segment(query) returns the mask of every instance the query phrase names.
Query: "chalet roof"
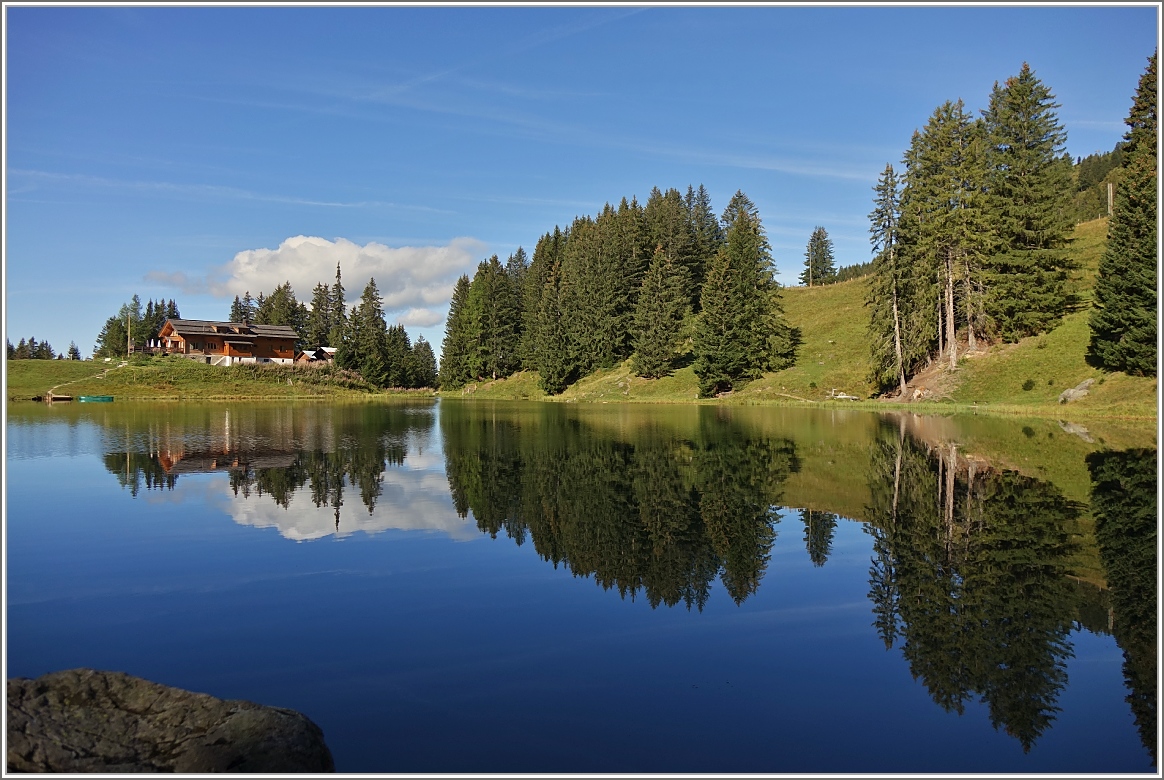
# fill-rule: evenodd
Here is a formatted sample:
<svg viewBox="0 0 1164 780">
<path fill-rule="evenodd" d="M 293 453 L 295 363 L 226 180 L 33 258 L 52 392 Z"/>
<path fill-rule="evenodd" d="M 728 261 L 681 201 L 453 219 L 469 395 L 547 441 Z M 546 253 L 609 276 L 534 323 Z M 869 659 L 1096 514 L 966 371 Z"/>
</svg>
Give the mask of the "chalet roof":
<svg viewBox="0 0 1164 780">
<path fill-rule="evenodd" d="M 234 340 L 246 339 L 252 340 L 258 337 L 293 339 L 298 339 L 298 334 L 291 326 L 279 325 L 266 325 L 217 321 L 171 319 L 167 321 L 173 329 L 175 333 L 183 337 L 217 335 L 229 336 Z"/>
</svg>

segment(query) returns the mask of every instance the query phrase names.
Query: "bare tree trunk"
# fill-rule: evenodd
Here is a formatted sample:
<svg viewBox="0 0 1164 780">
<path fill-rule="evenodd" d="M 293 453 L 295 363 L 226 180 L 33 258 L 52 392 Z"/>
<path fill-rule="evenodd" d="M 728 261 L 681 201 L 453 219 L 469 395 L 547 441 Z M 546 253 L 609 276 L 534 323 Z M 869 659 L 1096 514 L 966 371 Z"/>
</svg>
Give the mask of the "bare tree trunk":
<svg viewBox="0 0 1164 780">
<path fill-rule="evenodd" d="M 946 293 L 946 318 L 947 326 L 946 330 L 950 371 L 956 367 L 956 319 L 955 321 L 953 258 L 951 254 L 947 254 Z"/>
<path fill-rule="evenodd" d="M 974 325 L 972 286 L 971 274 L 968 266 L 967 268 L 965 282 L 965 296 L 966 314 L 968 330 L 968 351 L 976 351 L 976 335 Z"/>
<path fill-rule="evenodd" d="M 971 528 L 971 520 L 973 517 L 972 509 L 973 505 L 973 489 L 976 473 L 974 462 L 971 459 L 968 463 L 968 474 L 966 494 L 966 510 L 967 528 Z"/>
<path fill-rule="evenodd" d="M 945 508 L 945 515 L 947 550 L 949 550 L 953 540 L 954 513 L 955 499 L 956 451 L 956 444 L 950 444 L 945 477 L 945 493 L 946 497 Z"/>
<path fill-rule="evenodd" d="M 905 435 L 905 421 L 903 417 L 899 419 L 899 436 L 895 467 L 893 506 L 893 513 L 894 527 L 896 527 L 897 514 L 899 498 L 900 479 Z"/>
<path fill-rule="evenodd" d="M 894 321 L 894 336 L 900 388 L 900 393 L 903 398 L 906 392 L 906 380 L 904 371 L 903 352 L 901 334 L 896 277 L 894 277 L 893 286 L 893 301 L 892 306 Z"/>
<path fill-rule="evenodd" d="M 944 319 L 944 307 L 941 292 L 937 302 L 938 355 L 936 362 L 940 363 L 945 353 L 946 339 L 946 329 Z M 938 280 L 940 286 L 941 281 L 940 272 Z"/>
</svg>

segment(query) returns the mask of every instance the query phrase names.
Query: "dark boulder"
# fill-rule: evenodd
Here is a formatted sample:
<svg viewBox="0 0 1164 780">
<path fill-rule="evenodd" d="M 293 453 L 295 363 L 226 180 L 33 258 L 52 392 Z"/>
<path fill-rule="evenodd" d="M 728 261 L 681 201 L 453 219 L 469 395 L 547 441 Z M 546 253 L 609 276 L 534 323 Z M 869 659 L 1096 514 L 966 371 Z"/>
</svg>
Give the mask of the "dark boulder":
<svg viewBox="0 0 1164 780">
<path fill-rule="evenodd" d="M 7 768 L 8 772 L 117 773 L 137 772 L 236 773 L 334 772 L 334 762 L 318 725 L 294 710 L 264 706 L 241 700 L 224 700 L 155 683 L 119 672 L 74 669 L 48 674 L 36 679 L 16 678 L 7 680 Z"/>
</svg>

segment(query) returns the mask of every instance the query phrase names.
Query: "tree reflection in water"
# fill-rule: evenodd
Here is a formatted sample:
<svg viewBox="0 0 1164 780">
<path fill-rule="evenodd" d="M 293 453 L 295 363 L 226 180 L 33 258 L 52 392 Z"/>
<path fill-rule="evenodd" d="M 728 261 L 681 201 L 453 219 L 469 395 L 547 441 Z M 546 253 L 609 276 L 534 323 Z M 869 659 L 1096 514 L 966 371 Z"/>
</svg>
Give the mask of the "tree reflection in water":
<svg viewBox="0 0 1164 780">
<path fill-rule="evenodd" d="M 313 505 L 335 507 L 337 528 L 346 487 L 355 489 L 370 515 L 380 497 L 385 469 L 403 465 L 412 435 L 426 435 L 435 426 L 432 411 L 388 406 L 306 412 L 292 419 L 273 419 L 235 420 L 232 427 L 229 409 L 220 429 L 175 432 L 167 425 L 163 436 L 150 429 L 126 431 L 123 451 L 105 452 L 103 464 L 134 497 L 143 489 L 173 490 L 182 474 L 226 472 L 234 495 L 267 497 L 286 509 L 295 493 L 307 486 Z M 136 451 L 144 445 L 148 452 Z"/>
<path fill-rule="evenodd" d="M 990 466 L 963 453 L 947 428 L 907 431 L 907 417 L 886 417 L 869 445 L 865 529 L 873 541 L 868 591 L 875 629 L 887 649 L 899 648 L 913 675 L 944 710 L 960 713 L 976 699 L 987 706 L 992 723 L 1030 750 L 1058 714 L 1075 621 L 1093 631 L 1112 632 L 1123 652 L 1127 698 L 1144 744 L 1156 760 L 1156 450 L 1100 451 L 1087 456 L 1100 559 L 1110 590 L 1071 577 L 1083 509 L 1049 482 Z M 445 469 L 454 509 L 494 538 L 503 534 L 542 557 L 625 597 L 703 611 L 717 577 L 737 605 L 755 594 L 770 562 L 786 480 L 802 468 L 792 436 L 772 432 L 731 408 L 703 407 L 680 414 L 605 415 L 554 404 L 485 407 L 447 403 L 439 410 Z M 172 489 L 182 473 L 226 471 L 235 494 L 266 496 L 284 507 L 305 487 L 315 507 L 335 507 L 337 528 L 346 490 L 355 490 L 370 514 L 380 497 L 386 468 L 403 464 L 416 436 L 427 436 L 436 422 L 431 411 L 372 407 L 289 417 L 273 433 L 236 419 L 221 436 L 198 426 L 170 441 L 168 424 L 155 431 L 129 430 L 102 460 L 128 490 Z M 822 509 L 799 509 L 804 544 L 815 567 L 828 562 L 839 516 Z"/>
<path fill-rule="evenodd" d="M 545 405 L 534 415 L 481 414 L 479 410 L 448 405 L 440 412 L 447 473 L 456 510 L 464 516 L 471 511 L 480 529 L 495 537 L 502 532 L 520 545 L 529 539 L 542 558 L 631 598 L 642 592 L 652 606 L 684 604 L 702 610 L 716 576 L 737 604 L 756 592 L 769 560 L 784 479 L 799 468 L 794 445 L 789 439 L 757 435 L 734 423 L 723 409 L 701 408 L 696 426 L 664 432 L 648 426 L 615 436 L 592 426 L 562 405 Z"/>
<path fill-rule="evenodd" d="M 1124 654 L 1123 673 L 1130 692 L 1127 698 L 1143 743 L 1152 756 L 1153 763 L 1157 762 L 1157 570 L 1157 452 L 1153 449 L 1137 449 L 1120 452 L 1094 452 L 1086 458 L 1092 481 L 1091 498 L 1101 561 L 1112 593 L 1113 611 L 1113 633 Z"/>
<path fill-rule="evenodd" d="M 955 443 L 923 444 L 906 435 L 903 422 L 888 425 L 871 461 L 869 481 L 872 496 L 867 529 L 874 541 L 869 596 L 873 605 L 874 625 L 888 649 L 898 642 L 914 676 L 925 684 L 934 701 L 948 711 L 962 713 L 966 702 L 976 697 L 988 705 L 992 724 L 1017 739 L 1026 752 L 1054 720 L 1059 696 L 1066 683 L 1066 662 L 1073 654 L 1067 636 L 1072 629 L 1073 595 L 1066 564 L 1075 547 L 1071 534 L 1084 507 L 1065 498 L 1055 486 L 1014 472 L 993 470 L 960 456 Z"/>
</svg>

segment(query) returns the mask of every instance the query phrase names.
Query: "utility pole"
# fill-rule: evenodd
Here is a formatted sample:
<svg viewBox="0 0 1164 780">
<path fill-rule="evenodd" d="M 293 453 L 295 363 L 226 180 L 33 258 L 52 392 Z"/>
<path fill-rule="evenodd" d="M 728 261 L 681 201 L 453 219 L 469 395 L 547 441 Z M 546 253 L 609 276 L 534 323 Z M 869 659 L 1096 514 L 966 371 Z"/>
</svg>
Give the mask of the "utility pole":
<svg viewBox="0 0 1164 780">
<path fill-rule="evenodd" d="M 1109 217 L 1112 216 L 1113 208 L 1113 182 L 1107 182 L 1107 213 Z"/>
</svg>

